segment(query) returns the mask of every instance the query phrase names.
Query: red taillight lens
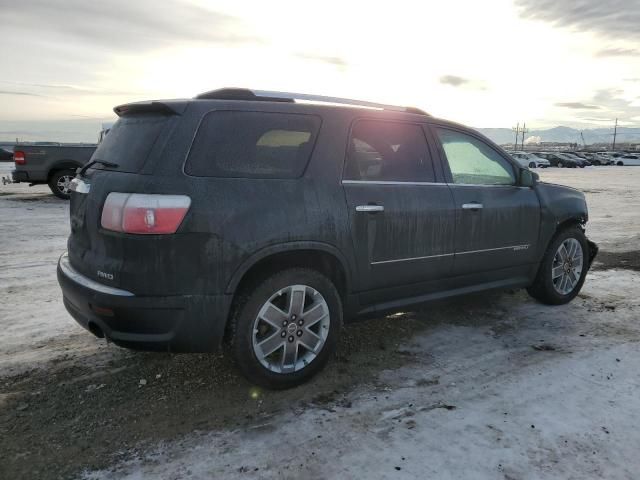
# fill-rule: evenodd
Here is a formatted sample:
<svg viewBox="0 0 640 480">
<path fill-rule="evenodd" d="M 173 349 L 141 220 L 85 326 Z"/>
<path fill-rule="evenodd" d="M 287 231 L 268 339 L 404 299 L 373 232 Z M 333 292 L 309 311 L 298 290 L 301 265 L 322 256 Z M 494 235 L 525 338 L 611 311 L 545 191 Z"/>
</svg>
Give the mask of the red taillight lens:
<svg viewBox="0 0 640 480">
<path fill-rule="evenodd" d="M 176 232 L 189 209 L 191 201 L 188 196 L 179 195 L 133 194 L 111 192 L 108 196 L 104 205 L 101 220 L 102 227 L 108 230 L 134 234 L 172 234 Z"/>
<path fill-rule="evenodd" d="M 26 164 L 26 157 L 24 152 L 22 151 L 15 151 L 13 154 L 13 159 L 16 165 L 22 165 Z"/>
</svg>

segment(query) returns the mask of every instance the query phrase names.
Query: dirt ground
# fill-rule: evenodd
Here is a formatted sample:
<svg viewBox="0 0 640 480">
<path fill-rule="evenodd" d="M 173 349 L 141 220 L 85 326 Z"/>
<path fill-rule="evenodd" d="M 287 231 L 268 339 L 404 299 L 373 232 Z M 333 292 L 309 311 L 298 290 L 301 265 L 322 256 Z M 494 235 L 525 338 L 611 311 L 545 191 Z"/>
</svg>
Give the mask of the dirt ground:
<svg viewBox="0 0 640 480">
<path fill-rule="evenodd" d="M 595 167 L 583 169 L 551 169 L 539 171 L 543 180 L 573 186 L 586 192 L 590 210 L 588 234 L 602 249 L 580 295 L 569 305 L 554 307 L 539 305 L 522 290 L 474 295 L 348 326 L 335 359 L 309 384 L 284 392 L 261 391 L 244 381 L 225 357 L 130 352 L 96 339 L 76 325 L 63 308 L 54 266 L 65 245 L 69 227 L 67 203 L 52 196 L 46 187 L 0 185 L 0 478 L 299 478 L 637 478 L 640 413 L 640 272 L 640 167 Z M 7 173 L 7 165 L 0 164 L 0 175 Z"/>
</svg>

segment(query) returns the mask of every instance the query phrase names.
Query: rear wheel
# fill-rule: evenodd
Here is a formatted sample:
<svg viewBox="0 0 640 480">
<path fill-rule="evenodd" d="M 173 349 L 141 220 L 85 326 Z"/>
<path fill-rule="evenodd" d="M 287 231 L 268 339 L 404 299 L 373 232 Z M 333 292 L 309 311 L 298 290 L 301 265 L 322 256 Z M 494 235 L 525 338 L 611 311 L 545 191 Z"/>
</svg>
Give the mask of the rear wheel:
<svg viewBox="0 0 640 480">
<path fill-rule="evenodd" d="M 233 316 L 231 346 L 237 365 L 247 379 L 255 384 L 272 389 L 282 389 L 295 386 L 308 380 L 323 368 L 336 348 L 342 321 L 342 303 L 336 288 L 328 278 L 313 270 L 301 268 L 295 268 L 279 272 L 264 280 L 240 297 Z"/>
<path fill-rule="evenodd" d="M 619 161 L 615 164 L 618 166 L 624 166 L 624 163 L 621 161 Z"/>
<path fill-rule="evenodd" d="M 74 169 L 66 169 L 62 170 L 59 170 L 53 173 L 50 178 L 48 184 L 53 194 L 62 199 L 69 200 L 71 191 L 69 190 L 71 179 L 72 181 L 76 174 Z"/>
<path fill-rule="evenodd" d="M 533 284 L 527 289 L 530 295 L 543 303 L 555 305 L 568 303 L 578 294 L 584 282 L 588 268 L 589 248 L 583 230 L 576 226 L 564 230 L 558 233 L 549 245 L 540 265 L 538 273 Z"/>
<path fill-rule="evenodd" d="M 536 164 L 534 162 L 530 162 L 529 164 L 529 168 L 536 168 Z"/>
<path fill-rule="evenodd" d="M 558 167 L 561 168 L 565 167 L 564 166 L 563 162 L 561 161 L 558 162 Z"/>
</svg>

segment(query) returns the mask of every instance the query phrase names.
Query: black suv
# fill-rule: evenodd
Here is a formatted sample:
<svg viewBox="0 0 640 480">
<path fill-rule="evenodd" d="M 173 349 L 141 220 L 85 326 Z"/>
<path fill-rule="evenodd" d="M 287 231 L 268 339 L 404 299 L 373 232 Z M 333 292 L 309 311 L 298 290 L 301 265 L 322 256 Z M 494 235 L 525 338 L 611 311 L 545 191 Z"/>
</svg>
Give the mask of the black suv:
<svg viewBox="0 0 640 480">
<path fill-rule="evenodd" d="M 305 381 L 322 368 L 335 348 L 343 322 L 359 316 L 380 315 L 435 299 L 493 288 L 524 287 L 537 299 L 548 304 L 565 304 L 578 294 L 597 249 L 583 234 L 588 212 L 583 194 L 571 188 L 537 182 L 537 175 L 519 166 L 507 153 L 473 129 L 429 116 L 420 110 L 334 98 L 224 88 L 192 99 L 135 103 L 114 108 L 120 118 L 92 158 L 72 182 L 71 229 L 67 253 L 59 259 L 58 274 L 66 308 L 77 321 L 94 334 L 124 347 L 182 352 L 205 352 L 228 345 L 244 375 L 257 384 L 280 389 Z"/>
</svg>

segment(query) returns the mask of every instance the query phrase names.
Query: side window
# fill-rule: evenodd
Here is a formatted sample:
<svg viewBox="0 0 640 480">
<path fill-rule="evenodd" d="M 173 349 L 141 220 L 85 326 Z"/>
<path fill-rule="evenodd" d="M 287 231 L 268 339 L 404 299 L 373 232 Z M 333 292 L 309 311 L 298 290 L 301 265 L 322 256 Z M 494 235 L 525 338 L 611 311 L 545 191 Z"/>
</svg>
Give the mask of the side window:
<svg viewBox="0 0 640 480">
<path fill-rule="evenodd" d="M 212 111 L 204 116 L 193 143 L 184 169 L 188 175 L 211 177 L 274 178 L 296 178 L 302 175 L 310 156 L 321 122 L 319 118 L 311 115 L 234 111 Z"/>
<path fill-rule="evenodd" d="M 515 177 L 512 165 L 488 145 L 472 136 L 457 131 L 441 128 L 436 128 L 437 134 L 442 144 L 453 178 L 453 183 L 487 185 L 515 185 Z"/>
<path fill-rule="evenodd" d="M 400 181 L 409 182 L 413 181 L 432 182 L 436 180 L 424 132 L 421 126 L 417 124 L 399 123 L 374 120 L 358 120 L 352 128 L 346 160 L 344 178 L 351 180 L 376 181 Z"/>
</svg>

